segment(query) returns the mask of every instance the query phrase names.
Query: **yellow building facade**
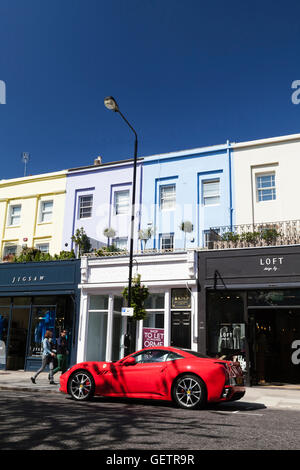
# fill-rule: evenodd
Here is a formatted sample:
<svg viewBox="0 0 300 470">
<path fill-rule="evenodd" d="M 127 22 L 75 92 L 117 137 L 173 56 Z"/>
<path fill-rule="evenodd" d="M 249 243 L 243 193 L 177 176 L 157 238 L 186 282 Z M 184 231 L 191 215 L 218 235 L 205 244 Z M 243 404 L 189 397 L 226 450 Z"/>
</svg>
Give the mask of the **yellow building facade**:
<svg viewBox="0 0 300 470">
<path fill-rule="evenodd" d="M 62 249 L 62 240 L 65 204 L 66 186 L 66 178 L 67 170 L 57 172 L 49 173 L 0 181 L 0 257 L 5 260 L 8 254 L 19 254 L 23 247 L 34 247 L 38 248 L 43 252 L 48 252 L 52 255 L 59 253 Z"/>
</svg>

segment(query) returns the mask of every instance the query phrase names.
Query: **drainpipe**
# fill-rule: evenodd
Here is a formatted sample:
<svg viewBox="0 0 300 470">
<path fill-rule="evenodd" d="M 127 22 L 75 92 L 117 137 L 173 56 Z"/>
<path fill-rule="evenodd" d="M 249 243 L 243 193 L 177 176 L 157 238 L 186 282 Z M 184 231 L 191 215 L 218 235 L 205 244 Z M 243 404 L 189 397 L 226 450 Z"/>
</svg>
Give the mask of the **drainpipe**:
<svg viewBox="0 0 300 470">
<path fill-rule="evenodd" d="M 228 139 L 227 142 L 227 154 L 228 158 L 229 176 L 229 202 L 230 208 L 229 206 L 230 214 L 230 229 L 232 232 L 233 220 L 233 213 L 232 198 L 233 200 L 232 191 L 232 163 L 231 152 L 230 143 Z"/>
</svg>

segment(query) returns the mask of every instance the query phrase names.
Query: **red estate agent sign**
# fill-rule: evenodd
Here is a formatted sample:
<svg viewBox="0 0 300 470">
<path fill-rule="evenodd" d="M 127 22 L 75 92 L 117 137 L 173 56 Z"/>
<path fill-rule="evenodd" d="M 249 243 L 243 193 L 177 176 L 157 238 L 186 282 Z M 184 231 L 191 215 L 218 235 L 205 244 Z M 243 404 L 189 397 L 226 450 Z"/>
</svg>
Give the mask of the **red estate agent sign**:
<svg viewBox="0 0 300 470">
<path fill-rule="evenodd" d="M 143 328 L 143 347 L 145 348 L 159 346 L 164 346 L 164 329 L 158 328 Z"/>
</svg>

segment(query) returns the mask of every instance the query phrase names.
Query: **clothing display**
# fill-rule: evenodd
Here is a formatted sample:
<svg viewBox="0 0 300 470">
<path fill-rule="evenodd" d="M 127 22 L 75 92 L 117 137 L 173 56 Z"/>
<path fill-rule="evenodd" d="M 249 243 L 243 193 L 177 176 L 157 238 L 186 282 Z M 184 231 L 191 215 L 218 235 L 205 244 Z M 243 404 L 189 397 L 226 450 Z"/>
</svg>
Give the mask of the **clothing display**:
<svg viewBox="0 0 300 470">
<path fill-rule="evenodd" d="M 243 351 L 245 347 L 245 324 L 231 323 L 233 324 L 221 325 L 220 326 L 218 341 L 218 352 L 220 353 L 224 350 L 239 350 Z"/>
<path fill-rule="evenodd" d="M 42 355 L 42 342 L 44 337 L 47 330 L 54 331 L 55 324 L 56 310 L 55 308 L 46 310 L 45 308 L 37 309 L 36 315 L 36 319 L 40 320 L 36 324 L 33 331 L 33 336 L 32 340 L 31 353 L 33 355 Z"/>
</svg>

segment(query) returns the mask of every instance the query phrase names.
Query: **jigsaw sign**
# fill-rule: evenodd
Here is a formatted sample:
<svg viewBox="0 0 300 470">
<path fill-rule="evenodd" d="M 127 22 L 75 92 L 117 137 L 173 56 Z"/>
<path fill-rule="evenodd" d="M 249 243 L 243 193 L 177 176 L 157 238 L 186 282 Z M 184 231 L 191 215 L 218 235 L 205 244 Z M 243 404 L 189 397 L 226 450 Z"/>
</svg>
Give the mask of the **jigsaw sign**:
<svg viewBox="0 0 300 470">
<path fill-rule="evenodd" d="M 6 104 L 6 85 L 4 81 L 0 80 L 0 104 Z"/>
</svg>

